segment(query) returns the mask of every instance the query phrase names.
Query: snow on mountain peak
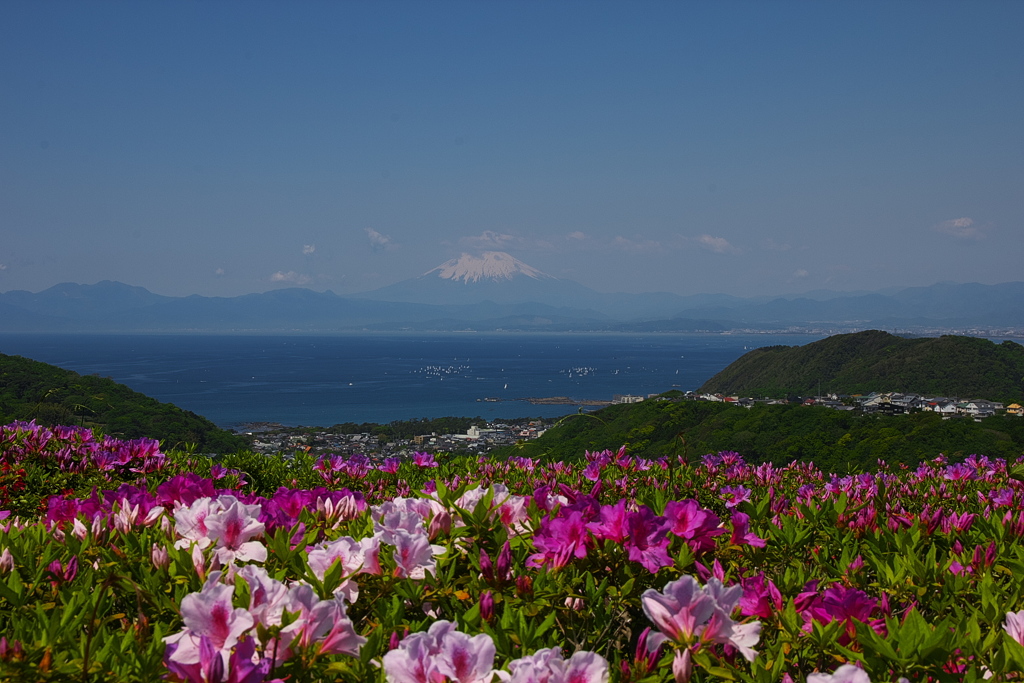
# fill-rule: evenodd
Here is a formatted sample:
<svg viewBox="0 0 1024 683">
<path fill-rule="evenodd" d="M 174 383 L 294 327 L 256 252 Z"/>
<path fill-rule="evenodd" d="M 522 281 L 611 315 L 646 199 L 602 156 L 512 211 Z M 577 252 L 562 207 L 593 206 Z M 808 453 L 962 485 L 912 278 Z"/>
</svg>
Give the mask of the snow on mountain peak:
<svg viewBox="0 0 1024 683">
<path fill-rule="evenodd" d="M 485 252 L 479 257 L 464 253 L 457 259 L 452 259 L 429 271 L 425 275 L 436 273 L 439 278 L 467 283 L 485 280 L 510 280 L 519 274 L 535 279 L 546 279 L 552 277 L 524 263 L 504 252 Z"/>
</svg>

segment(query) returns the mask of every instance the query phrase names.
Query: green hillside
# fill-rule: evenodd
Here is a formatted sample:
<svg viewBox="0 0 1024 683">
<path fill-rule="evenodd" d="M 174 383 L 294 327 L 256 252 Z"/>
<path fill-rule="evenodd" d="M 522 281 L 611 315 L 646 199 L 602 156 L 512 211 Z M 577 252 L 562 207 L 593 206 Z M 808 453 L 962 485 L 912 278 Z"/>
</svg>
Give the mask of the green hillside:
<svg viewBox="0 0 1024 683">
<path fill-rule="evenodd" d="M 912 466 L 943 453 L 952 458 L 976 454 L 1014 459 L 1024 451 L 1024 418 L 1000 415 L 977 422 L 964 418 L 945 420 L 935 413 L 923 412 L 897 416 L 867 415 L 812 406 L 760 404 L 747 408 L 724 403 L 666 400 L 608 407 L 594 413 L 568 417 L 537 440 L 500 450 L 495 453 L 568 461 L 582 457 L 584 452 L 626 446 L 631 454 L 647 457 L 686 455 L 693 457 L 729 449 L 740 453 L 749 461 L 785 464 L 795 460 L 810 460 L 828 471 L 872 470 L 879 459 Z M 680 393 L 671 391 L 663 396 L 678 399 Z"/>
<path fill-rule="evenodd" d="M 984 339 L 949 335 L 936 338 L 902 338 L 878 330 L 850 334 L 836 335 L 804 346 L 792 347 L 785 346 L 767 347 L 749 352 L 706 382 L 699 391 L 754 397 L 780 397 L 792 394 L 809 395 L 829 391 L 843 394 L 866 393 L 873 391 L 894 391 L 1018 402 L 1024 397 L 1024 346 L 1007 340 L 999 344 Z"/>
<path fill-rule="evenodd" d="M 95 376 L 86 376 L 51 365 L 22 357 L 0 354 L 0 425 L 17 420 L 36 420 L 38 424 L 54 425 L 58 424 L 77 425 L 101 429 L 103 433 L 122 438 L 154 438 L 162 441 L 165 450 L 194 443 L 200 452 L 232 453 L 246 447 L 243 439 L 217 427 L 207 419 L 168 403 L 162 403 L 112 380 Z"/>
</svg>

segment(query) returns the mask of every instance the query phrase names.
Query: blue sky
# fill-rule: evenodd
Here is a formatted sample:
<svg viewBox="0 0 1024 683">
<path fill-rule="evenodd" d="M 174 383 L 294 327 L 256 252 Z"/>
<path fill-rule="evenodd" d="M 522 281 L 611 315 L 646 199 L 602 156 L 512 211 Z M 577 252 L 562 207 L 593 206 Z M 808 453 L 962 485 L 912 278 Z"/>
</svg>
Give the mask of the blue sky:
<svg viewBox="0 0 1024 683">
<path fill-rule="evenodd" d="M 603 291 L 770 294 L 819 289 L 870 290 L 947 281 L 993 283 L 1023 279 L 1024 220 L 1024 2 L 273 2 L 6 2 L 0 6 L 0 291 L 112 279 L 171 295 L 232 295 L 298 285 L 347 295 L 415 276 L 465 251 L 504 250 L 537 268 Z"/>
</svg>

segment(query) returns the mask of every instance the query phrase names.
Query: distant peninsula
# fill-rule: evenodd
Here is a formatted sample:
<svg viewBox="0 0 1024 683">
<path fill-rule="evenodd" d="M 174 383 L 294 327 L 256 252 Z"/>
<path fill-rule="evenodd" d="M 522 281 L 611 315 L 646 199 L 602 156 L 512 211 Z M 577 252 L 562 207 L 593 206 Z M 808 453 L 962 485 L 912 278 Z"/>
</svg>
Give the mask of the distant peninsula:
<svg viewBox="0 0 1024 683">
<path fill-rule="evenodd" d="M 948 335 L 932 338 L 905 338 L 876 330 L 836 335 L 802 346 L 771 346 L 750 351 L 707 381 L 698 392 L 757 397 L 807 396 L 824 392 L 848 394 L 888 391 L 914 392 L 931 395 L 974 397 L 1005 401 L 1020 401 L 1024 396 L 1024 346 L 1011 341 L 997 343 L 981 338 Z"/>
</svg>

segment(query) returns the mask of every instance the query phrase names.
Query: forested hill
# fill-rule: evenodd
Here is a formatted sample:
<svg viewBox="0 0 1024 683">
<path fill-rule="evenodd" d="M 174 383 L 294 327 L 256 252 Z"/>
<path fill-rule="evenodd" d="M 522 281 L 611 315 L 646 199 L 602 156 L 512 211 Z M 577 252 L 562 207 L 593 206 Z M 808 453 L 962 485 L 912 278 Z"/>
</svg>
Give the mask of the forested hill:
<svg viewBox="0 0 1024 683">
<path fill-rule="evenodd" d="M 751 463 L 772 462 L 782 465 L 796 460 L 811 461 L 827 471 L 872 471 L 880 458 L 894 465 L 900 463 L 912 466 L 943 454 L 953 459 L 976 454 L 1013 459 L 1024 453 L 1024 418 L 1000 415 L 978 422 L 965 418 L 943 420 L 936 412 L 922 412 L 892 416 L 841 411 L 819 406 L 757 404 L 749 409 L 732 404 L 690 400 L 680 401 L 679 391 L 663 395 L 673 400 L 650 400 L 639 403 L 611 406 L 594 413 L 569 416 L 536 440 L 501 449 L 494 454 L 524 456 L 556 460 L 581 459 L 585 451 L 599 451 L 625 445 L 631 455 L 650 457 L 687 455 L 690 459 L 722 450 L 737 451 Z"/>
<path fill-rule="evenodd" d="M 163 403 L 107 378 L 88 376 L 22 357 L 0 354 L 0 425 L 17 420 L 32 420 L 45 425 L 79 425 L 100 429 L 103 433 L 122 438 L 152 438 L 161 440 L 164 450 L 193 443 L 200 452 L 215 453 L 235 452 L 246 447 L 245 441 L 239 437 L 219 428 L 207 419 L 168 403 Z"/>
<path fill-rule="evenodd" d="M 826 392 L 845 394 L 891 391 L 1018 402 L 1024 397 L 1024 346 L 1008 340 L 998 344 L 984 339 L 959 336 L 943 336 L 936 338 L 904 338 L 874 330 L 856 333 L 837 335 L 803 346 L 779 346 L 757 349 L 746 354 L 706 382 L 699 391 L 753 397 L 781 397 L 793 394 L 804 396 Z"/>
</svg>

